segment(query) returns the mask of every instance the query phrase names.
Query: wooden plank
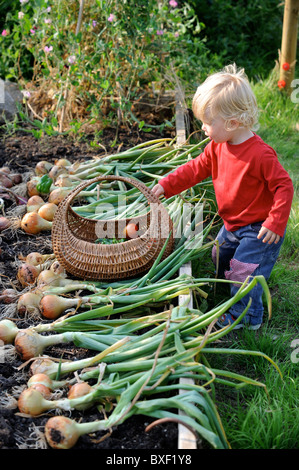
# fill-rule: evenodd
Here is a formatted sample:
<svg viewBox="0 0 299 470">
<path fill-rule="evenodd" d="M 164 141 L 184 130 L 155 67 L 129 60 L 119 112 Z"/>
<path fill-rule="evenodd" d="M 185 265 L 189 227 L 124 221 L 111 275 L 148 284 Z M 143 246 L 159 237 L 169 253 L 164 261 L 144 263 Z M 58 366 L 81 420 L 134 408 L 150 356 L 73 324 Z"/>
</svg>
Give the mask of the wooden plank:
<svg viewBox="0 0 299 470">
<path fill-rule="evenodd" d="M 184 95 L 181 89 L 178 88 L 176 91 L 176 126 L 177 146 L 183 145 L 186 141 L 186 132 L 185 119 L 186 113 L 184 103 Z M 191 431 L 181 424 L 178 424 L 178 449 L 197 449 L 196 440 L 194 435 Z M 193 306 L 192 296 L 190 300 L 188 295 L 180 295 L 178 301 L 179 299 L 179 305 L 185 304 L 189 299 L 188 306 L 191 307 Z M 179 273 L 181 274 L 186 273 L 192 275 L 192 269 L 190 261 L 181 267 Z M 191 379 L 185 379 L 180 379 L 180 384 L 192 384 L 195 382 Z M 184 416 L 184 412 L 180 410 L 179 414 Z M 178 393 L 182 393 L 185 391 L 181 388 Z"/>
</svg>

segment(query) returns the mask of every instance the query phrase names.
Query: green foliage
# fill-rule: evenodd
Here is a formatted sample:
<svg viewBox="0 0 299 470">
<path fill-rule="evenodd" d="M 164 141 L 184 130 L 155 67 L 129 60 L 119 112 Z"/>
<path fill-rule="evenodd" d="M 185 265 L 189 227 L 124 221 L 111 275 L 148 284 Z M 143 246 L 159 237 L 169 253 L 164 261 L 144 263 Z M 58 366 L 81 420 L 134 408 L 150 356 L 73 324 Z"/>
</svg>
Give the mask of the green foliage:
<svg viewBox="0 0 299 470">
<path fill-rule="evenodd" d="M 143 2 L 137 0 L 132 7 L 132 1 L 115 2 L 117 0 L 85 0 L 83 9 L 82 22 L 79 15 L 80 2 L 63 0 L 51 4 L 44 0 L 35 0 L 19 4 L 19 10 L 11 8 L 6 17 L 5 34 L 0 37 L 1 46 L 3 53 L 0 62 L 0 74 L 3 78 L 27 83 L 27 88 L 40 90 L 39 100 L 43 105 L 40 110 L 37 103 L 30 103 L 37 113 L 41 112 L 41 117 L 47 117 L 50 112 L 67 122 L 82 118 L 123 121 L 129 123 L 132 119 L 132 105 L 146 92 L 152 91 L 152 83 L 159 83 L 159 87 L 173 87 L 177 78 L 189 80 L 193 71 L 197 73 L 198 57 L 205 55 L 206 51 L 202 41 L 193 35 L 199 32 L 202 26 L 191 7 L 186 3 L 180 8 L 170 5 L 167 0 Z M 140 124 L 146 130 L 148 125 Z"/>
<path fill-rule="evenodd" d="M 245 0 L 190 0 L 197 14 L 205 25 L 206 45 L 215 55 L 210 57 L 213 62 L 216 58 L 216 68 L 219 68 L 217 61 L 223 63 L 236 62 L 238 66 L 244 67 L 251 78 L 259 76 L 265 78 L 273 68 L 278 55 L 278 50 L 281 46 L 281 40 L 283 13 L 283 3 L 276 0 L 254 0 L 249 2 Z"/>
</svg>

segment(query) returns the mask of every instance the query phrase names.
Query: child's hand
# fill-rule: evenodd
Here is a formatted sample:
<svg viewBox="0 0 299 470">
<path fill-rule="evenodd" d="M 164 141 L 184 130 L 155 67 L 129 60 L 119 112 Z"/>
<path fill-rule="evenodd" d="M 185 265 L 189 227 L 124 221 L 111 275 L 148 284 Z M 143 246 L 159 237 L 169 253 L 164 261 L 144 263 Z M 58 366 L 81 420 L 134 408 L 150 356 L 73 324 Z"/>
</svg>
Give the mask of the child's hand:
<svg viewBox="0 0 299 470">
<path fill-rule="evenodd" d="M 262 226 L 258 234 L 257 238 L 260 239 L 263 237 L 264 237 L 262 241 L 265 243 L 271 244 L 273 243 L 277 244 L 279 241 L 281 237 L 270 230 L 263 226 Z"/>
<path fill-rule="evenodd" d="M 159 184 L 157 184 L 153 187 L 152 191 L 158 198 L 159 196 L 164 194 L 164 190 L 163 186 L 158 183 Z"/>
</svg>

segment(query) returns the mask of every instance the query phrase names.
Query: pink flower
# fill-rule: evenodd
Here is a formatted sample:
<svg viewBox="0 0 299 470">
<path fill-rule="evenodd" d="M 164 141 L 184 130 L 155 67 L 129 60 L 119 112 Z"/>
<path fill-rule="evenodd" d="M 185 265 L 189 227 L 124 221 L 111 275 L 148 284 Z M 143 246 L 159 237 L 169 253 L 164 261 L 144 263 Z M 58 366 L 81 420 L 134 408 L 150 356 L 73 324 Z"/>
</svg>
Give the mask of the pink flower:
<svg viewBox="0 0 299 470">
<path fill-rule="evenodd" d="M 49 53 L 47 52 L 51 52 L 53 49 L 53 47 L 52 46 L 45 46 L 44 48 L 44 52 Z"/>
<path fill-rule="evenodd" d="M 23 90 L 22 93 L 25 99 L 26 98 L 30 98 L 31 95 L 29 91 Z"/>
<path fill-rule="evenodd" d="M 23 4 L 28 3 L 29 0 L 20 0 L 20 3 Z"/>
<path fill-rule="evenodd" d="M 179 36 L 179 32 L 175 32 L 174 36 L 177 37 Z"/>
<path fill-rule="evenodd" d="M 97 21 L 93 20 L 92 22 L 92 26 L 95 27 L 96 27 L 97 23 Z"/>
<path fill-rule="evenodd" d="M 113 22 L 116 18 L 114 14 L 110 14 L 108 18 L 109 23 L 110 22 Z"/>
<path fill-rule="evenodd" d="M 21 11 L 19 11 L 18 14 L 18 19 L 21 19 L 19 20 L 24 19 L 22 18 L 26 15 Z"/>
<path fill-rule="evenodd" d="M 162 30 L 157 30 L 156 34 L 157 32 L 157 36 L 158 34 L 160 36 L 164 34 L 164 31 Z"/>
<path fill-rule="evenodd" d="M 51 24 L 52 20 L 49 18 L 47 18 L 43 21 L 47 24 Z"/>
<path fill-rule="evenodd" d="M 51 12 L 51 7 L 49 7 L 51 6 L 47 7 L 47 11 L 48 13 Z"/>
<path fill-rule="evenodd" d="M 176 6 L 177 8 L 178 3 L 174 0 L 170 0 L 169 3 L 169 5 L 175 8 Z"/>
<path fill-rule="evenodd" d="M 68 58 L 68 62 L 71 64 L 74 64 L 76 60 L 76 57 L 73 55 Z"/>
<path fill-rule="evenodd" d="M 34 35 L 35 34 L 35 30 L 34 29 L 30 29 L 31 34 Z"/>
<path fill-rule="evenodd" d="M 8 35 L 8 31 L 4 29 L 2 32 L 2 36 L 4 37 Z"/>
</svg>

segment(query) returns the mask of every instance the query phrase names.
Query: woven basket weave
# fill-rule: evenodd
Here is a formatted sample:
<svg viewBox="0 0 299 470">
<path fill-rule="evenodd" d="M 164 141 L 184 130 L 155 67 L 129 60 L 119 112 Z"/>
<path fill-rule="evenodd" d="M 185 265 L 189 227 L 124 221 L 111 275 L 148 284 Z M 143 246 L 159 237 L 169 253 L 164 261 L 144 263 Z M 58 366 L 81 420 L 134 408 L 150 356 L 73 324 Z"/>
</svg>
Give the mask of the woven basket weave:
<svg viewBox="0 0 299 470">
<path fill-rule="evenodd" d="M 134 277 L 146 272 L 151 267 L 164 245 L 171 231 L 170 237 L 163 255 L 163 259 L 170 254 L 173 248 L 173 224 L 166 209 L 156 196 L 141 182 L 134 179 L 117 176 L 105 175 L 82 183 L 69 193 L 59 205 L 52 224 L 52 241 L 53 251 L 57 259 L 67 272 L 78 278 L 89 280 L 115 280 Z M 151 210 L 145 215 L 124 220 L 94 220 L 82 217 L 72 209 L 71 204 L 81 191 L 92 184 L 102 181 L 113 181 L 116 180 L 122 181 L 136 187 L 146 198 Z M 121 233 L 130 220 L 138 225 L 140 236 L 116 244 L 100 244 L 95 242 L 99 237 L 99 231 L 103 230 L 109 237 Z"/>
</svg>

